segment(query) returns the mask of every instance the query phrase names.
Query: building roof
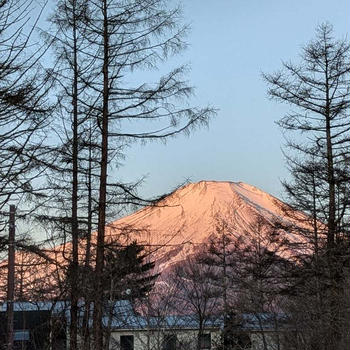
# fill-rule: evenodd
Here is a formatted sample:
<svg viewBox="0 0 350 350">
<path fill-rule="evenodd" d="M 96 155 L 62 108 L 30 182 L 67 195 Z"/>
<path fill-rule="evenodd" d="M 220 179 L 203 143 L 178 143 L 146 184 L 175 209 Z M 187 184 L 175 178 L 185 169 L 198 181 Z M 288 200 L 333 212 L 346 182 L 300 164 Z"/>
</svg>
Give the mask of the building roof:
<svg viewBox="0 0 350 350">
<path fill-rule="evenodd" d="M 175 315 L 151 316 L 141 315 L 135 311 L 130 301 L 126 300 L 120 300 L 106 305 L 105 313 L 107 315 L 103 317 L 103 325 L 109 326 L 113 329 L 131 329 L 135 330 L 154 329 L 199 329 L 199 321 L 197 315 Z M 237 329 L 243 329 L 252 331 L 265 330 L 275 330 L 277 325 L 280 327 L 285 321 L 285 317 L 283 314 L 265 313 L 247 313 L 239 316 L 234 324 Z M 33 302 L 14 302 L 14 312 L 35 311 L 50 311 L 55 314 L 63 313 L 69 324 L 70 318 L 70 303 L 67 301 L 43 301 Z M 209 328 L 224 329 L 224 319 L 222 315 L 217 315 L 206 319 L 204 322 L 204 328 Z M 6 312 L 8 304 L 4 303 L 0 305 L 0 312 Z M 80 303 L 80 319 L 82 319 L 84 312 L 84 303 Z M 92 317 L 90 318 L 90 322 L 92 325 Z M 91 307 L 91 317 L 93 310 Z"/>
<path fill-rule="evenodd" d="M 17 301 L 13 303 L 13 307 L 15 312 L 24 311 L 51 311 L 54 313 L 58 313 L 66 310 L 70 308 L 69 307 L 70 303 L 66 301 Z M 6 312 L 7 310 L 7 303 L 5 302 L 0 304 L 0 312 Z"/>
</svg>

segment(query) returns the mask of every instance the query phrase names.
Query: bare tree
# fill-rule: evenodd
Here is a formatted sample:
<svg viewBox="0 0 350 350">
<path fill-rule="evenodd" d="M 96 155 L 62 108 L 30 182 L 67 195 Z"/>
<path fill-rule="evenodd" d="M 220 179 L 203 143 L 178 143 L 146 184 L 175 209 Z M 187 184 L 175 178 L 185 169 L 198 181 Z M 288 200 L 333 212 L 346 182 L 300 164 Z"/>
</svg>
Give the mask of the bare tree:
<svg viewBox="0 0 350 350">
<path fill-rule="evenodd" d="M 347 40 L 334 40 L 332 30 L 332 25 L 326 23 L 319 26 L 316 32 L 316 38 L 303 48 L 300 64 L 283 63 L 283 70 L 273 74 L 265 74 L 264 77 L 269 86 L 268 93 L 272 99 L 289 104 L 293 107 L 293 111 L 279 121 L 279 125 L 287 132 L 293 132 L 298 135 L 298 141 L 287 138 L 287 146 L 293 153 L 287 155 L 293 181 L 284 183 L 289 198 L 294 209 L 305 210 L 310 217 L 309 237 L 313 244 L 314 252 L 308 261 L 304 261 L 304 277 L 313 274 L 312 279 L 304 278 L 304 289 L 298 289 L 299 295 L 313 294 L 324 303 L 321 308 L 328 321 L 321 326 L 313 329 L 321 333 L 316 337 L 321 348 L 339 348 L 342 336 L 341 300 L 344 293 L 344 265 L 346 261 L 349 238 L 349 167 L 350 145 L 348 116 L 350 103 L 349 92 L 350 92 L 349 77 L 350 66 L 349 61 L 350 46 Z M 317 283 L 310 289 L 310 281 Z M 299 229 L 304 235 L 308 230 Z M 322 244 L 325 237 L 326 243 Z"/>
<path fill-rule="evenodd" d="M 188 316 L 193 319 L 198 326 L 198 331 L 196 343 L 196 348 L 201 350 L 203 340 L 205 327 L 212 321 L 218 317 L 218 313 L 220 298 L 219 300 L 220 291 L 211 282 L 215 274 L 214 266 L 204 265 L 199 257 L 189 257 L 175 267 L 169 279 L 169 284 L 175 286 L 176 292 L 174 296 L 173 306 L 176 313 Z"/>
<path fill-rule="evenodd" d="M 32 36 L 36 23 L 30 22 L 32 1 L 1 1 L 0 6 L 0 119 L 0 210 L 7 211 L 4 207 L 10 200 L 15 200 L 18 206 L 19 201 L 39 193 L 38 185 L 33 181 L 41 175 L 40 163 L 36 160 L 45 151 L 41 147 L 42 143 L 45 138 L 45 126 L 47 125 L 50 108 L 47 98 L 49 77 L 40 66 L 39 60 L 45 51 L 44 47 L 37 45 L 33 51 L 32 47 L 34 44 Z"/>
<path fill-rule="evenodd" d="M 198 109 L 178 106 L 178 100 L 190 96 L 191 90 L 181 78 L 185 68 L 178 68 L 161 78 L 155 84 L 146 84 L 135 76 L 134 72 L 139 69 L 155 69 L 158 63 L 169 55 L 176 53 L 184 47 L 183 36 L 186 30 L 179 22 L 181 16 L 178 8 L 170 9 L 163 0 L 134 1 L 111 1 L 105 0 L 100 2 L 91 1 L 85 20 L 86 27 L 85 38 L 89 44 L 88 51 L 93 63 L 86 78 L 91 95 L 88 107 L 96 118 L 99 132 L 100 152 L 100 183 L 99 187 L 97 243 L 95 271 L 96 275 L 96 299 L 94 303 L 94 328 L 96 349 L 103 349 L 102 332 L 102 282 L 101 277 L 103 273 L 106 217 L 106 209 L 109 196 L 109 191 L 113 186 L 113 181 L 108 181 L 108 167 L 119 146 L 130 140 L 164 139 L 185 132 L 196 126 L 207 122 L 209 115 L 213 112 L 210 108 Z M 155 129 L 145 126 L 145 121 L 151 122 Z"/>
<path fill-rule="evenodd" d="M 307 135 L 305 142 L 301 143 L 290 141 L 287 146 L 307 157 L 311 156 L 317 160 L 315 164 L 322 164 L 325 168 L 322 179 L 327 188 L 327 198 L 317 197 L 325 209 L 324 217 L 319 217 L 327 222 L 327 240 L 328 250 L 332 250 L 339 234 L 339 225 L 348 213 L 349 202 L 344 200 L 345 194 L 340 194 L 340 199 L 336 194 L 337 186 L 349 182 L 349 177 L 345 176 L 343 167 L 349 156 L 349 145 L 350 141 L 348 136 L 349 126 L 347 119 L 347 113 L 349 109 L 349 84 L 348 75 L 350 68 L 348 61 L 350 47 L 346 40 L 338 41 L 332 38 L 332 27 L 328 24 L 322 24 L 317 28 L 316 39 L 303 49 L 301 64 L 284 63 L 284 70 L 264 77 L 270 87 L 268 92 L 272 99 L 290 104 L 297 109 L 279 121 L 279 126 L 288 131 L 295 131 Z M 341 208 L 340 212 L 336 208 Z"/>
<path fill-rule="evenodd" d="M 251 215 L 254 219 L 244 231 L 238 231 L 235 222 L 235 212 L 228 210 L 227 214 L 219 213 L 215 216 L 215 232 L 211 235 L 209 247 L 201 256 L 202 261 L 216 270 L 211 282 L 220 292 L 219 312 L 224 316 L 224 328 L 222 338 L 221 349 L 243 349 L 251 346 L 251 341 L 244 328 L 249 324 L 249 320 L 245 319 L 243 315 L 248 315 L 254 322 L 262 344 L 262 348 L 266 350 L 275 344 L 278 349 L 278 341 L 273 344 L 266 333 L 266 323 L 276 320 L 274 331 L 278 331 L 277 313 L 279 300 L 279 294 L 286 286 L 283 280 L 286 266 L 292 266 L 285 259 L 285 243 L 283 238 L 284 232 L 279 232 L 275 225 L 257 213 Z M 272 328 L 269 324 L 268 331 Z"/>
<path fill-rule="evenodd" d="M 176 68 L 165 76 L 156 78 L 154 83 L 146 84 L 134 72 L 146 69 L 155 70 L 160 62 L 183 49 L 186 45 L 183 39 L 187 28 L 181 24 L 181 14 L 179 8 L 171 9 L 164 0 L 140 1 L 93 1 L 63 0 L 57 2 L 57 10 L 51 19 L 56 31 L 45 36 L 55 49 L 57 60 L 54 69 L 49 71 L 55 80 L 58 103 L 55 112 L 56 119 L 52 129 L 55 133 L 54 141 L 59 145 L 39 148 L 42 152 L 39 164 L 48 167 L 48 189 L 46 196 L 45 215 L 37 215 L 38 220 L 60 234 L 54 237 L 56 242 L 61 238 L 62 248 L 60 252 L 65 263 L 60 266 L 70 277 L 71 306 L 70 345 L 72 349 L 77 348 L 77 332 L 78 270 L 80 262 L 79 240 L 86 238 L 85 255 L 85 269 L 89 272 L 91 261 L 95 259 L 94 331 L 96 348 L 103 349 L 102 320 L 103 291 L 102 280 L 104 273 L 105 230 L 108 214 L 107 209 L 125 210 L 128 204 L 139 204 L 143 201 L 135 194 L 135 184 L 121 184 L 116 176 L 109 176 L 111 167 L 118 168 L 125 146 L 134 140 L 162 140 L 207 123 L 209 117 L 214 111 L 210 108 L 201 109 L 189 107 L 185 102 L 193 91 L 183 79 L 184 67 Z M 97 242 L 91 241 L 91 232 L 94 227 L 94 213 L 98 214 L 97 227 Z M 62 271 L 57 271 L 57 275 L 61 278 Z M 145 122 L 151 122 L 149 128 Z"/>
</svg>

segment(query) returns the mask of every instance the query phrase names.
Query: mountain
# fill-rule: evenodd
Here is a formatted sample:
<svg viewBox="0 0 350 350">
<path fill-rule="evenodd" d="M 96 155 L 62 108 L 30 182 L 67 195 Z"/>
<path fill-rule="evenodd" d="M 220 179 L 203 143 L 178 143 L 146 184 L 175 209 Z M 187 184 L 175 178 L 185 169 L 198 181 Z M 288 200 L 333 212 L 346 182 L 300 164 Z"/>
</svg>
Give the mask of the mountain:
<svg viewBox="0 0 350 350">
<path fill-rule="evenodd" d="M 258 236 L 262 239 L 262 243 L 268 244 L 271 233 L 271 228 L 268 224 L 277 220 L 287 223 L 291 220 L 285 217 L 286 204 L 265 192 L 253 186 L 240 182 L 201 181 L 183 186 L 156 204 L 139 210 L 133 214 L 110 223 L 106 227 L 106 243 L 117 241 L 124 245 L 135 240 L 139 243 L 144 245 L 146 250 L 150 253 L 150 259 L 156 261 L 156 272 L 162 273 L 172 268 L 173 265 L 185 259 L 203 247 L 213 237 L 217 234 L 218 226 L 223 223 L 233 236 L 242 238 L 248 242 Z M 60 284 L 65 279 L 61 267 L 67 266 L 71 243 L 67 243 L 45 251 L 52 261 L 44 262 L 41 257 L 33 253 L 21 252 L 16 252 L 16 262 L 23 267 L 17 269 L 17 284 L 22 286 L 16 288 L 29 289 L 39 283 L 41 290 L 50 290 L 52 285 Z M 298 242 L 302 239 L 284 231 L 280 233 L 291 241 Z M 85 243 L 83 240 L 81 244 L 82 262 Z M 5 277 L 6 262 L 2 263 Z M 6 280 L 2 277 L 0 283 L 5 285 Z M 93 234 L 92 242 L 96 242 L 96 234 Z M 305 217 L 301 212 L 296 216 Z M 282 254 L 290 255 L 290 250 Z"/>
<path fill-rule="evenodd" d="M 262 220 L 266 223 L 281 221 L 288 223 L 289 219 L 285 217 L 286 204 L 275 197 L 253 186 L 240 182 L 201 181 L 201 182 L 185 185 L 174 192 L 155 205 L 144 208 L 133 214 L 109 224 L 106 234 L 109 241 L 117 239 L 137 240 L 153 253 L 157 268 L 160 273 L 173 264 L 184 259 L 195 252 L 198 247 L 207 243 L 211 237 L 215 236 L 219 222 L 225 222 L 231 234 L 244 237 L 248 240 L 259 234 L 257 227 L 257 221 Z M 282 232 L 292 241 L 296 242 L 302 239 L 286 232 Z M 265 231 L 269 228 L 265 224 L 261 231 Z M 262 232 L 267 241 L 268 232 Z M 302 217 L 302 213 L 296 214 Z"/>
</svg>

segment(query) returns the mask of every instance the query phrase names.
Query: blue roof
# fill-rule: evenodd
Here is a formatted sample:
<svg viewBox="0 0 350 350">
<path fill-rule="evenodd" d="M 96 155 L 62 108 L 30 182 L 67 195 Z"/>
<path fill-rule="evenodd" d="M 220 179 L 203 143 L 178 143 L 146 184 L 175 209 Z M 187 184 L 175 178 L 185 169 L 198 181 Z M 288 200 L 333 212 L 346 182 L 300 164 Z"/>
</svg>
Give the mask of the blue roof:
<svg viewBox="0 0 350 350">
<path fill-rule="evenodd" d="M 69 307 L 70 303 L 66 301 L 33 301 L 19 302 L 17 301 L 13 303 L 13 307 L 14 311 L 18 312 L 19 311 L 51 311 L 55 313 L 58 313 L 66 310 L 70 308 Z M 0 305 L 0 312 L 6 312 L 7 310 L 7 303 L 5 302 L 1 304 Z"/>
<path fill-rule="evenodd" d="M 199 321 L 197 315 L 178 315 L 150 316 L 138 315 L 134 310 L 130 302 L 128 301 L 118 301 L 110 311 L 110 317 L 104 317 L 103 322 L 105 325 L 110 324 L 111 327 L 115 329 L 145 329 L 170 328 L 193 329 L 199 329 Z M 276 325 L 280 325 L 285 321 L 285 317 L 283 314 L 271 313 L 247 313 L 238 316 L 240 323 L 236 326 L 242 329 L 248 329 L 252 331 L 257 330 L 272 330 L 276 329 Z M 215 315 L 204 320 L 204 328 L 224 328 L 224 317 L 221 315 Z"/>
<path fill-rule="evenodd" d="M 196 329 L 199 327 L 199 323 L 195 316 L 196 315 L 180 315 L 158 316 L 150 316 L 152 317 L 137 315 L 120 314 L 111 317 L 111 327 L 115 329 L 148 329 L 171 328 L 192 329 Z M 221 328 L 222 323 L 221 319 L 207 319 L 204 323 L 204 327 L 209 328 Z M 104 319 L 104 324 L 107 324 L 109 320 L 107 316 Z"/>
<path fill-rule="evenodd" d="M 286 315 L 281 313 L 252 313 L 248 314 L 243 314 L 242 316 L 243 322 L 242 326 L 246 329 L 255 330 L 262 330 L 262 329 L 266 330 L 270 329 L 273 330 L 282 325 L 286 323 Z"/>
<path fill-rule="evenodd" d="M 138 315 L 129 300 L 119 300 L 106 305 L 106 312 L 109 316 L 102 317 L 104 326 L 110 325 L 113 329 L 133 329 L 137 330 L 148 329 L 160 329 L 173 328 L 186 329 L 199 329 L 199 321 L 197 315 L 178 315 L 152 316 Z M 271 329 L 272 330 L 276 328 L 276 324 L 280 325 L 286 322 L 286 316 L 282 314 L 264 313 L 247 313 L 240 316 L 240 322 L 237 327 L 251 331 L 264 329 L 265 330 Z M 64 312 L 68 323 L 70 320 L 70 303 L 66 301 L 46 301 L 42 302 L 14 302 L 14 311 L 51 311 L 54 313 L 60 313 Z M 222 315 L 218 315 L 205 320 L 204 325 L 205 328 L 215 328 L 224 329 L 224 319 Z M 82 319 L 84 311 L 84 302 L 80 303 L 80 319 Z M 8 304 L 4 303 L 0 307 L 0 312 L 5 312 Z M 94 309 L 91 308 L 91 316 Z M 92 316 L 89 321 L 92 323 Z"/>
</svg>

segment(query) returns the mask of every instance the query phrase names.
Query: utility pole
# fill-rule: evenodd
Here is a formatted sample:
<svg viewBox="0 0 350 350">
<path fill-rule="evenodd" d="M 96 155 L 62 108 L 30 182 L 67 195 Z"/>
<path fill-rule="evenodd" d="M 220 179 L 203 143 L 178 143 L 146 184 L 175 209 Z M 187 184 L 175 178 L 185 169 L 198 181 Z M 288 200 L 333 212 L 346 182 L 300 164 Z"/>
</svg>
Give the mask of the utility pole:
<svg viewBox="0 0 350 350">
<path fill-rule="evenodd" d="M 10 205 L 9 226 L 8 254 L 8 275 L 7 298 L 7 350 L 13 350 L 14 340 L 14 290 L 15 268 L 15 212 L 16 210 L 15 205 Z"/>
</svg>

